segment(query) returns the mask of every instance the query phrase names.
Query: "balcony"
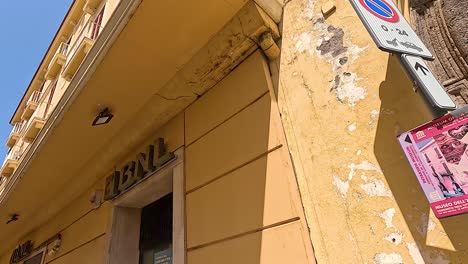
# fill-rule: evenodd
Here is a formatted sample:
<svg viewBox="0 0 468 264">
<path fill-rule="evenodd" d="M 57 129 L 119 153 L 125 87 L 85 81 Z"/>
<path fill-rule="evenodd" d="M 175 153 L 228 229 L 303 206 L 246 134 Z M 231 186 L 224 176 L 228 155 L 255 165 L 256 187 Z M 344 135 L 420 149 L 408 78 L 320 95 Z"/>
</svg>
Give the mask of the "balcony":
<svg viewBox="0 0 468 264">
<path fill-rule="evenodd" d="M 93 45 L 96 39 L 99 35 L 102 29 L 100 20 L 95 21 L 90 20 L 82 27 L 79 23 L 77 26 L 79 29 L 79 33 L 75 40 L 70 47 L 67 52 L 67 60 L 62 75 L 65 79 L 70 80 L 74 75 L 84 59 Z"/>
<path fill-rule="evenodd" d="M 7 180 L 7 178 L 2 176 L 0 176 L 0 195 L 2 194 L 6 186 Z"/>
<path fill-rule="evenodd" d="M 6 157 L 2 167 L 0 171 L 0 175 L 4 177 L 8 177 L 12 175 L 18 166 L 21 155 L 19 148 L 16 147 L 11 149 L 10 150 Z"/>
<path fill-rule="evenodd" d="M 37 108 L 39 104 L 39 101 L 41 96 L 41 92 L 37 91 L 33 91 L 33 92 L 27 102 L 25 108 L 21 117 L 21 119 L 26 120 L 28 120 L 32 115 Z"/>
<path fill-rule="evenodd" d="M 38 105 L 36 109 L 28 121 L 22 125 L 22 129 L 21 136 L 25 142 L 30 143 L 34 140 L 40 131 L 43 127 L 45 123 L 53 109 L 52 106 L 52 99 L 56 85 L 57 85 L 57 80 L 51 81 L 40 95 L 38 101 Z"/>
<path fill-rule="evenodd" d="M 63 42 L 62 42 L 54 55 L 54 56 L 48 66 L 47 71 L 45 75 L 46 79 L 56 79 L 58 73 L 59 73 L 66 61 L 66 56 L 68 48 L 68 44 Z"/>
<path fill-rule="evenodd" d="M 7 146 L 10 148 L 12 148 L 16 143 L 20 137 L 20 135 L 23 124 L 24 123 L 20 122 L 15 124 L 7 140 L 6 145 Z"/>
<path fill-rule="evenodd" d="M 29 121 L 25 129 L 24 136 L 24 141 L 31 143 L 35 139 L 37 135 L 43 127 L 45 123 L 45 119 L 37 116 L 33 116 Z"/>
<path fill-rule="evenodd" d="M 87 0 L 83 9 L 85 11 L 92 14 L 95 13 L 95 12 L 99 6 L 101 4 L 102 0 Z"/>
</svg>

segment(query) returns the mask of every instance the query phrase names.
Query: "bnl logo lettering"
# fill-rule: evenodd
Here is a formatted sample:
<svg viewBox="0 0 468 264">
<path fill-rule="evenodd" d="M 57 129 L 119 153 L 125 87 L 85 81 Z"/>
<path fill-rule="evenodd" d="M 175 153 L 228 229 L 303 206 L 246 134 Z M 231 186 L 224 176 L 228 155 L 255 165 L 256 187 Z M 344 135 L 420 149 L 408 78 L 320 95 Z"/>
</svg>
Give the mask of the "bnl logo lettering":
<svg viewBox="0 0 468 264">
<path fill-rule="evenodd" d="M 399 21 L 399 16 L 395 9 L 388 3 L 384 0 L 359 0 L 359 1 L 364 8 L 372 14 L 378 18 L 384 21 L 388 22 L 395 23 Z"/>
</svg>

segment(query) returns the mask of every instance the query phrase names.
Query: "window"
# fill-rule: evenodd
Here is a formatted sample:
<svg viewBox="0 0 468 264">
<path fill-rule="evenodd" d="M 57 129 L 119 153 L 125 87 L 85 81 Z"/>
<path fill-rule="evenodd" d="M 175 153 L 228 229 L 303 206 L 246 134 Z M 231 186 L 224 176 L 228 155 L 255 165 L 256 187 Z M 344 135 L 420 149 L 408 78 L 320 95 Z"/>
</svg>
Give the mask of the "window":
<svg viewBox="0 0 468 264">
<path fill-rule="evenodd" d="M 105 5 L 104 5 L 101 10 L 96 17 L 92 25 L 92 30 L 91 39 L 95 40 L 98 36 L 100 32 L 101 28 L 102 21 L 104 14 Z"/>
</svg>

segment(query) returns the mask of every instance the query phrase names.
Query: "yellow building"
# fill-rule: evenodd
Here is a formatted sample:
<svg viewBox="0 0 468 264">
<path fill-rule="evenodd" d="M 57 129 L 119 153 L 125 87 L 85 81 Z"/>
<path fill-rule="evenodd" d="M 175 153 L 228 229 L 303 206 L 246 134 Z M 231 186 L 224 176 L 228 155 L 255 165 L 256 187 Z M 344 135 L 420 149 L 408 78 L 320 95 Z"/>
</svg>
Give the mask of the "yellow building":
<svg viewBox="0 0 468 264">
<path fill-rule="evenodd" d="M 251 263 L 467 263 L 465 215 L 440 221 L 435 218 L 395 139 L 396 135 L 433 118 L 430 111 L 418 96 L 394 57 L 377 49 L 348 1 L 302 0 L 203 0 L 197 1 L 75 0 L 51 44 L 11 120 L 13 129 L 6 143 L 10 149 L 1 168 L 0 207 L 0 264 L 15 263 L 109 263 L 113 264 L 186 263 L 190 264 Z M 402 0 L 399 5 L 409 19 L 408 3 Z"/>
</svg>

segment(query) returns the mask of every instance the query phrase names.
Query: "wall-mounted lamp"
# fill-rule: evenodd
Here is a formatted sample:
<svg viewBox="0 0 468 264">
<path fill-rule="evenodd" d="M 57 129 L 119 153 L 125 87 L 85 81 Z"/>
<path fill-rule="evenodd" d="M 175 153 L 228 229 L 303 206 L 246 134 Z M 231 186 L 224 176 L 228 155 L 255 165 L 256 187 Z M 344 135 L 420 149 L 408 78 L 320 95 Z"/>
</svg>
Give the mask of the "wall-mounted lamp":
<svg viewBox="0 0 468 264">
<path fill-rule="evenodd" d="M 60 249 L 62 240 L 61 235 L 62 234 L 58 234 L 55 239 L 55 240 L 51 242 L 50 248 L 48 252 L 48 255 L 51 256 L 55 255 L 59 249 Z"/>
<path fill-rule="evenodd" d="M 102 110 L 94 120 L 92 123 L 92 126 L 94 126 L 106 124 L 110 122 L 110 121 L 113 117 L 113 115 L 108 108 L 104 108 L 106 109 Z"/>
<path fill-rule="evenodd" d="M 9 224 L 18 220 L 19 220 L 19 215 L 15 213 L 15 214 L 10 215 L 10 219 L 5 223 L 8 224 Z"/>
</svg>

